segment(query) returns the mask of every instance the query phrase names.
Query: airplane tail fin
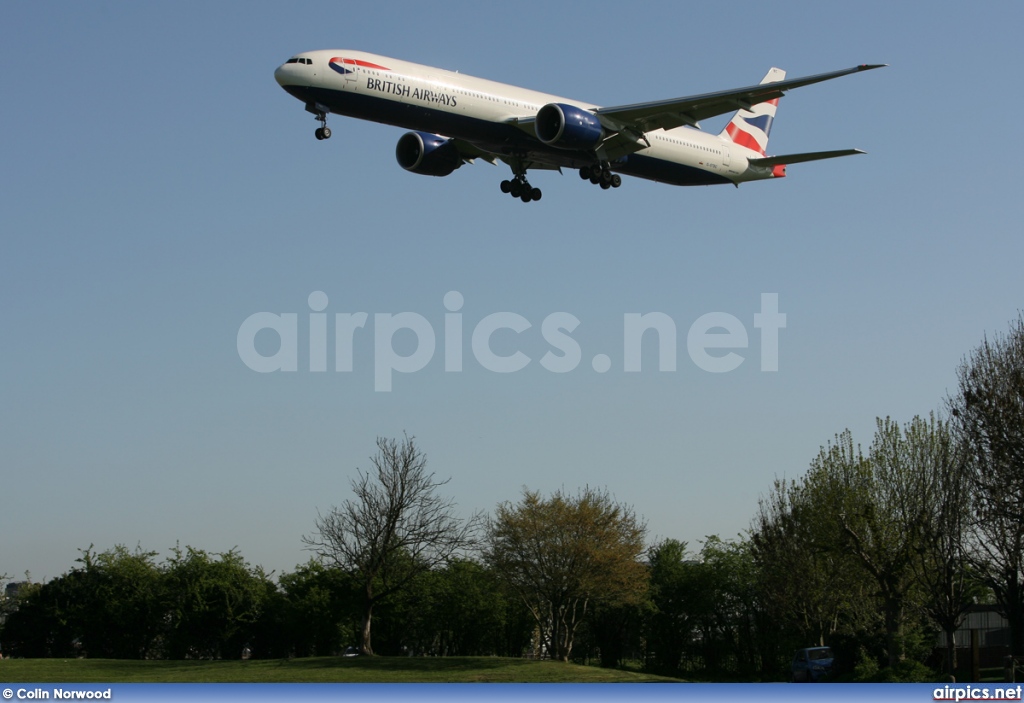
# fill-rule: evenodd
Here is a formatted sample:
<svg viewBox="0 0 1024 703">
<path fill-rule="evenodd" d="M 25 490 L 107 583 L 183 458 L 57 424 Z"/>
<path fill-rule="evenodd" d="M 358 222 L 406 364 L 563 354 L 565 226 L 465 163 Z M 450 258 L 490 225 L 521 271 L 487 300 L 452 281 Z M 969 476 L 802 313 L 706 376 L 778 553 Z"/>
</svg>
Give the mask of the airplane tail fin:
<svg viewBox="0 0 1024 703">
<path fill-rule="evenodd" d="M 770 132 L 778 104 L 778 98 L 751 106 L 750 109 L 742 109 L 737 112 L 719 136 L 729 140 L 739 145 L 753 150 L 765 156 Z M 761 82 L 761 84 L 777 82 L 784 80 L 786 74 L 784 70 L 772 67 Z"/>
</svg>

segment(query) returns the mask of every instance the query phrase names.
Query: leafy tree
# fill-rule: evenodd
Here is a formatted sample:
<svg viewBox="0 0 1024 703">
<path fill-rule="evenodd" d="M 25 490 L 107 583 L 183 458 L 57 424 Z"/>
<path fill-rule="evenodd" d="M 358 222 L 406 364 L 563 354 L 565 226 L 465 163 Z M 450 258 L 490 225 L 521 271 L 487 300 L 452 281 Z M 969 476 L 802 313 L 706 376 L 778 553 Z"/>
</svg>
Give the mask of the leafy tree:
<svg viewBox="0 0 1024 703">
<path fill-rule="evenodd" d="M 891 455 L 898 430 L 887 420 L 884 425 L 881 420 L 875 442 L 883 454 L 878 462 L 865 458 L 859 448 L 854 447 L 851 434 L 847 431 L 836 438 L 836 442 L 823 449 L 811 467 L 809 478 L 820 500 L 832 510 L 839 525 L 843 548 L 857 559 L 873 580 L 883 614 L 889 667 L 904 659 L 903 634 L 908 600 L 913 583 L 912 560 L 920 539 L 923 516 L 922 501 L 929 499 L 907 483 L 908 476 L 886 459 Z M 900 496 L 911 496 L 912 505 L 901 505 Z M 908 520 L 898 519 L 904 513 Z"/>
<path fill-rule="evenodd" d="M 650 598 L 652 609 L 648 617 L 647 630 L 649 666 L 653 671 L 667 675 L 675 675 L 679 672 L 683 655 L 691 640 L 691 634 L 695 627 L 691 598 L 693 591 L 690 582 L 692 572 L 687 566 L 687 543 L 667 538 L 648 552 L 650 575 Z"/>
<path fill-rule="evenodd" d="M 268 610 L 273 611 L 280 594 L 261 569 L 251 569 L 235 550 L 213 556 L 191 547 L 173 550 L 173 556 L 163 564 L 155 564 L 155 553 L 118 546 L 98 554 L 92 547 L 82 550 L 77 567 L 45 584 L 24 584 L 19 592 L 15 608 L 5 624 L 1 637 L 10 651 L 24 657 L 59 657 L 82 656 L 114 658 L 193 657 L 217 658 L 241 656 L 243 648 L 252 644 L 266 653 L 281 633 L 281 618 L 274 624 L 266 616 Z"/>
<path fill-rule="evenodd" d="M 574 660 L 586 662 L 596 657 L 601 667 L 610 668 L 622 667 L 627 661 L 642 659 L 644 650 L 644 624 L 650 605 L 646 598 L 635 603 L 617 604 L 609 604 L 599 601 L 595 602 L 590 616 L 583 624 L 575 651 Z"/>
<path fill-rule="evenodd" d="M 956 394 L 948 401 L 953 423 L 975 491 L 973 562 L 986 584 L 991 587 L 1010 624 L 1012 653 L 1017 656 L 1024 654 L 1024 316 L 1019 316 L 1007 334 L 987 338 L 958 367 L 958 386 Z"/>
<path fill-rule="evenodd" d="M 545 501 L 538 492 L 526 490 L 519 504 L 502 503 L 489 523 L 485 561 L 518 594 L 533 616 L 540 634 L 542 646 L 554 659 L 568 661 L 578 627 L 596 601 L 609 605 L 637 603 L 643 598 L 646 587 L 646 570 L 640 559 L 644 551 L 645 524 L 629 508 L 616 502 L 608 493 L 587 487 L 574 497 L 558 491 Z"/>
<path fill-rule="evenodd" d="M 831 505 L 815 500 L 815 495 L 803 481 L 776 480 L 768 496 L 762 498 L 751 528 L 751 553 L 757 569 L 760 597 L 777 637 L 785 642 L 790 650 L 811 645 L 833 645 L 836 634 L 856 630 L 859 626 L 855 605 L 868 597 L 861 567 L 843 550 L 836 547 L 842 543 L 842 536 Z M 776 664 L 776 674 L 782 674 L 780 659 Z"/>
<path fill-rule="evenodd" d="M 95 554 L 91 547 L 81 551 L 82 556 L 78 561 L 83 567 L 72 572 L 71 577 L 76 581 L 79 592 L 71 611 L 80 623 L 82 648 L 91 657 L 130 659 L 143 659 L 149 657 L 157 646 L 163 623 L 161 602 L 162 572 L 154 562 L 155 552 L 144 552 L 138 546 L 133 553 L 121 544 L 110 550 Z"/>
<path fill-rule="evenodd" d="M 336 568 L 329 568 L 313 559 L 304 565 L 297 567 L 295 571 L 281 576 L 278 582 L 283 590 L 284 610 L 283 617 L 286 624 L 286 631 L 283 635 L 289 643 L 290 653 L 296 656 L 323 656 L 340 652 L 351 640 L 359 616 L 356 604 L 358 593 L 349 575 Z"/>
<path fill-rule="evenodd" d="M 916 417 L 903 427 L 888 418 L 878 420 L 875 436 L 866 456 L 854 443 L 848 430 L 822 449 L 800 481 L 777 481 L 768 497 L 762 500 L 752 528 L 752 552 L 758 567 L 757 580 L 763 604 L 773 619 L 808 642 L 829 644 L 851 655 L 862 645 L 884 651 L 890 667 L 902 660 L 910 648 L 926 649 L 922 614 L 947 631 L 954 632 L 977 591 L 965 567 L 965 517 L 971 513 L 970 492 L 959 451 L 947 425 L 933 416 L 927 419 Z M 877 609 L 865 606 L 875 601 Z"/>
<path fill-rule="evenodd" d="M 760 637 L 763 627 L 762 608 L 756 586 L 756 567 L 751 552 L 751 544 L 746 541 L 724 541 L 716 536 L 709 536 L 702 547 L 700 563 L 696 566 L 704 585 L 706 610 L 705 617 L 714 625 L 706 641 L 709 645 L 717 639 L 721 643 L 714 661 L 720 671 L 727 660 L 739 676 L 750 679 L 760 667 Z"/>
<path fill-rule="evenodd" d="M 845 432 L 819 454 L 805 480 L 813 501 L 834 515 L 841 537 L 839 547 L 857 559 L 870 578 L 881 607 L 888 665 L 893 666 L 904 659 L 913 612 L 924 600 L 915 568 L 938 524 L 932 519 L 942 485 L 939 478 L 949 457 L 939 423 L 916 418 L 904 427 L 887 418 L 878 420 L 874 439 L 866 457 L 854 446 L 850 432 Z"/>
<path fill-rule="evenodd" d="M 351 576 L 359 586 L 362 600 L 361 652 L 373 655 L 371 632 L 374 610 L 378 604 L 407 588 L 420 576 L 474 545 L 479 517 L 463 520 L 455 517 L 455 502 L 436 493 L 447 481 L 437 481 L 426 469 L 426 456 L 416 445 L 413 438 L 407 437 L 400 443 L 393 439 L 377 438 L 378 453 L 370 459 L 374 470 L 367 472 L 357 470 L 359 476 L 351 482 L 355 497 L 316 519 L 316 534 L 304 538 L 304 542 L 326 563 L 340 568 Z"/>
<path fill-rule="evenodd" d="M 81 551 L 80 566 L 45 584 L 26 584 L 20 589 L 16 611 L 12 612 L 4 631 L 5 642 L 16 647 L 20 656 L 46 657 L 87 655 L 93 657 L 136 659 L 152 656 L 158 644 L 163 623 L 160 599 L 161 572 L 153 561 L 154 554 L 137 549 L 132 553 L 121 545 L 98 554 L 90 547 Z"/>
<path fill-rule="evenodd" d="M 63 576 L 44 584 L 27 582 L 20 587 L 15 603 L 0 633 L 5 649 L 5 655 L 36 658 L 64 656 L 75 656 L 75 642 L 80 634 L 76 624 L 68 619 L 66 610 L 74 590 L 71 579 Z"/>
<path fill-rule="evenodd" d="M 494 573 L 481 564 L 471 560 L 459 559 L 430 574 L 418 601 L 418 609 L 421 614 L 418 651 L 443 656 L 478 656 L 505 653 L 505 633 L 514 625 L 519 603 L 509 597 L 502 583 Z"/>
<path fill-rule="evenodd" d="M 239 553 L 234 550 L 212 555 L 202 550 L 187 547 L 184 551 L 176 547 L 168 563 L 165 580 L 167 624 L 166 651 L 169 658 L 239 658 L 254 636 L 269 589 L 267 576 L 260 569 L 252 570 Z"/>
</svg>

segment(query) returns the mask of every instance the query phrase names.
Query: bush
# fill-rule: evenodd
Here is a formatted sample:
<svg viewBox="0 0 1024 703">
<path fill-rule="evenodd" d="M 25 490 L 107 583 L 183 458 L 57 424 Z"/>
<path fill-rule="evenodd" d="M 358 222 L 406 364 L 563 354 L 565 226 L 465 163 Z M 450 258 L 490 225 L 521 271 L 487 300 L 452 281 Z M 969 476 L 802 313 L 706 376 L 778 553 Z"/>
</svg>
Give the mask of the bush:
<svg viewBox="0 0 1024 703">
<path fill-rule="evenodd" d="M 933 682 L 937 681 L 939 677 L 935 671 L 920 662 L 912 660 L 905 660 L 893 667 L 879 668 L 876 662 L 867 659 L 863 659 L 855 668 L 855 681 L 874 683 L 910 683 Z"/>
</svg>

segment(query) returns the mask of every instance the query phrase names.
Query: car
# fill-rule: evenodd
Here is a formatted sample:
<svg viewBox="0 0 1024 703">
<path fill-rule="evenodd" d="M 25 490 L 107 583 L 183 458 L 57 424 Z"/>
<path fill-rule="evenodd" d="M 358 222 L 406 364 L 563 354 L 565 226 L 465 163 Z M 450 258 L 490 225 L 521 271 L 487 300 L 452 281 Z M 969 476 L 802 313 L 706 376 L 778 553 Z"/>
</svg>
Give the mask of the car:
<svg viewBox="0 0 1024 703">
<path fill-rule="evenodd" d="M 832 672 L 834 656 L 830 647 L 818 647 L 802 648 L 796 651 L 791 665 L 792 681 L 797 682 L 818 682 L 828 677 Z"/>
</svg>

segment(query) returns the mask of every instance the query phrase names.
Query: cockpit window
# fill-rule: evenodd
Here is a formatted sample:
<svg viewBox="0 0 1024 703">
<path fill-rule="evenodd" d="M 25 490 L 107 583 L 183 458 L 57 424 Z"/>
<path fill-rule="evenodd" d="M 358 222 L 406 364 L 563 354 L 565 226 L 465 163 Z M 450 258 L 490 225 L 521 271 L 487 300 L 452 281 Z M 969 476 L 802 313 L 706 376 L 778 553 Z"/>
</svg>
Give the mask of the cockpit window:
<svg viewBox="0 0 1024 703">
<path fill-rule="evenodd" d="M 312 65 L 312 60 L 308 58 L 293 57 L 287 60 L 285 64 L 292 64 L 297 63 L 307 65 Z"/>
<path fill-rule="evenodd" d="M 285 64 L 291 64 L 299 62 L 299 59 L 297 58 L 291 58 L 285 62 L 287 63 Z"/>
</svg>

